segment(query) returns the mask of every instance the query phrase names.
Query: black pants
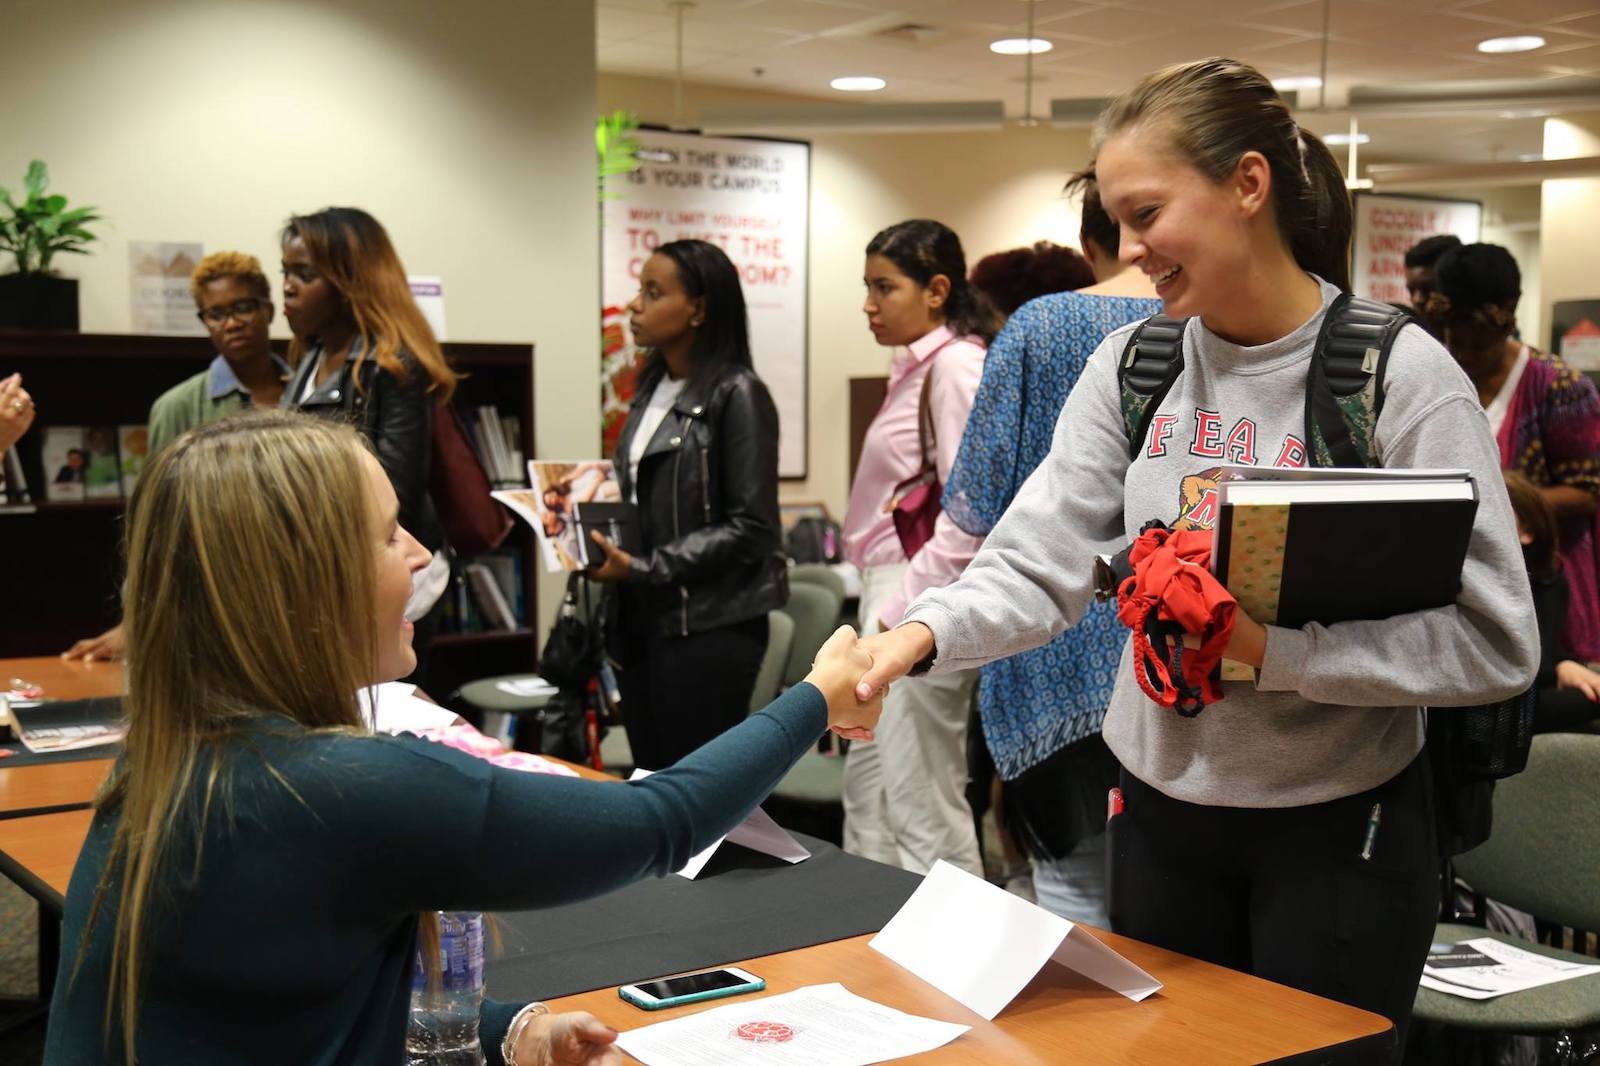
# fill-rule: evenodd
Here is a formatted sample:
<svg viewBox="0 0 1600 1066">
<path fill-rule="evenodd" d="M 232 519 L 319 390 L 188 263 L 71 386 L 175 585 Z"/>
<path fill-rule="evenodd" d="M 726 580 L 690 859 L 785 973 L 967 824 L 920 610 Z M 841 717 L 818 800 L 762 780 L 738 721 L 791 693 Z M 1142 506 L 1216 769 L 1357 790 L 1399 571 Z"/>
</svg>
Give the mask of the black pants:
<svg viewBox="0 0 1600 1066">
<path fill-rule="evenodd" d="M 679 638 L 635 633 L 628 640 L 625 668 L 618 671 L 622 716 L 635 764 L 648 769 L 663 769 L 745 719 L 768 638 L 768 621 L 765 614 L 755 619 Z"/>
<path fill-rule="evenodd" d="M 1395 1022 L 1401 1048 L 1438 910 L 1438 873 L 1430 777 L 1425 754 L 1405 770 L 1376 789 L 1325 803 L 1281 810 L 1201 806 L 1172 799 L 1122 771 L 1125 812 L 1110 823 L 1110 917 L 1116 932 L 1383 1015 Z M 1369 858 L 1362 857 L 1375 804 L 1382 806 Z"/>
</svg>

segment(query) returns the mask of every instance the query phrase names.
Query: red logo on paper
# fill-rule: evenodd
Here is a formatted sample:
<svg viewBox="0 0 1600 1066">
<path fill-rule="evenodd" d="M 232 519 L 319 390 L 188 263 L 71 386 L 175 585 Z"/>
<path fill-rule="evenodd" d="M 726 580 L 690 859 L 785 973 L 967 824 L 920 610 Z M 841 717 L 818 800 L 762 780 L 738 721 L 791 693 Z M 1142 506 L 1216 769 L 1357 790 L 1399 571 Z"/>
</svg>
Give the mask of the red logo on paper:
<svg viewBox="0 0 1600 1066">
<path fill-rule="evenodd" d="M 753 1021 L 742 1024 L 736 1028 L 734 1035 L 743 1040 L 754 1043 L 782 1043 L 790 1041 L 797 1035 L 793 1027 L 783 1023 L 768 1021 Z"/>
</svg>

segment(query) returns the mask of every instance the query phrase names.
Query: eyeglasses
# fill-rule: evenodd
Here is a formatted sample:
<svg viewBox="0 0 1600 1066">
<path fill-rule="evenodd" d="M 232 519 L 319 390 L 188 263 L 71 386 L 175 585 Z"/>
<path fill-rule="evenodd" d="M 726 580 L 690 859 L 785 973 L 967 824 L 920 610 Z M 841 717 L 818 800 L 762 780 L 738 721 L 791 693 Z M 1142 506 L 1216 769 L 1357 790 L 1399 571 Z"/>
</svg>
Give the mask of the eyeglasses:
<svg viewBox="0 0 1600 1066">
<path fill-rule="evenodd" d="M 265 301 L 254 298 L 237 300 L 229 305 L 210 308 L 197 312 L 196 317 L 208 326 L 220 326 L 231 317 L 246 319 L 258 311 Z"/>
</svg>

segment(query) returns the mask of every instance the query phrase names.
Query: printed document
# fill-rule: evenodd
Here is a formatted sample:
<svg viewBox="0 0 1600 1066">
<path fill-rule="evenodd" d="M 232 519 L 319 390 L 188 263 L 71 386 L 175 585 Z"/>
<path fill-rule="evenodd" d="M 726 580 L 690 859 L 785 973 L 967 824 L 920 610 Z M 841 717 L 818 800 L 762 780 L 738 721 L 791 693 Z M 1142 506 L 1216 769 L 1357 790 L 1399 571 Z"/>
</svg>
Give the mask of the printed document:
<svg viewBox="0 0 1600 1066">
<path fill-rule="evenodd" d="M 1600 965 L 1581 964 L 1548 957 L 1491 938 L 1485 937 L 1460 942 L 1442 951 L 1430 951 L 1421 979 L 1421 986 L 1440 992 L 1464 998 L 1482 1000 L 1578 977 L 1600 973 Z"/>
<path fill-rule="evenodd" d="M 908 1014 L 852 994 L 839 983 L 806 987 L 759 999 L 746 999 L 721 1007 L 624 1032 L 617 1039 L 617 1046 L 648 1066 L 867 1066 L 937 1049 L 968 1031 L 969 1027 Z"/>
</svg>

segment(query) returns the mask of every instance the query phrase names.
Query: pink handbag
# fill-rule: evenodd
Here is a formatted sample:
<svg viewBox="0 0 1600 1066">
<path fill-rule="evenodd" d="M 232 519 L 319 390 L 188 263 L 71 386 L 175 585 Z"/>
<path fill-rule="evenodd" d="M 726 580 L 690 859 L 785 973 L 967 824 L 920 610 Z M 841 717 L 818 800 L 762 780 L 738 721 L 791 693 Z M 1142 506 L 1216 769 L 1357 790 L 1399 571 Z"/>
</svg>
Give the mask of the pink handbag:
<svg viewBox="0 0 1600 1066">
<path fill-rule="evenodd" d="M 931 410 L 930 396 L 933 368 L 931 363 L 924 379 L 919 401 L 919 443 L 921 460 L 918 473 L 894 487 L 888 508 L 904 553 L 908 559 L 913 558 L 933 535 L 938 517 L 941 513 L 943 486 L 937 473 L 935 428 Z"/>
</svg>

